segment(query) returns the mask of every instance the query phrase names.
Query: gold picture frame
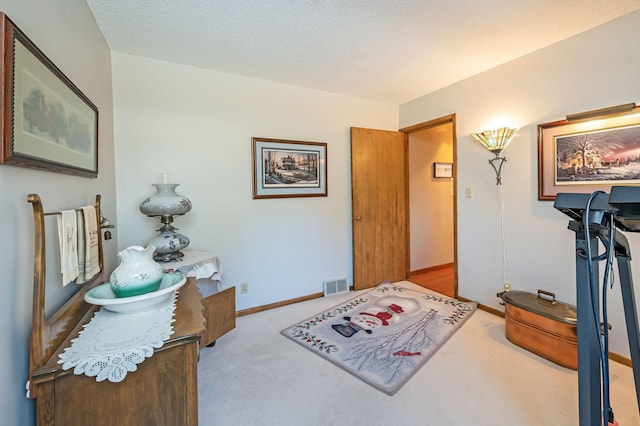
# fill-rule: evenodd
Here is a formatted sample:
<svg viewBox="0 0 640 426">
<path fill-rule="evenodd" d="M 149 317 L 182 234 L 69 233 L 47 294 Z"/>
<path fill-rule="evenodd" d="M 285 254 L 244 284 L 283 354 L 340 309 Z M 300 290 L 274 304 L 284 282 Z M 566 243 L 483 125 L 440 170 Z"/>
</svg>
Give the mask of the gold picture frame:
<svg viewBox="0 0 640 426">
<path fill-rule="evenodd" d="M 612 185 L 640 185 L 640 151 L 634 154 L 635 144 L 640 142 L 640 107 L 634 107 L 629 112 L 590 119 L 576 120 L 561 120 L 538 125 L 538 201 L 553 201 L 559 192 L 574 193 L 591 193 L 597 190 L 608 191 Z M 636 164 L 639 170 L 635 172 Z"/>
</svg>

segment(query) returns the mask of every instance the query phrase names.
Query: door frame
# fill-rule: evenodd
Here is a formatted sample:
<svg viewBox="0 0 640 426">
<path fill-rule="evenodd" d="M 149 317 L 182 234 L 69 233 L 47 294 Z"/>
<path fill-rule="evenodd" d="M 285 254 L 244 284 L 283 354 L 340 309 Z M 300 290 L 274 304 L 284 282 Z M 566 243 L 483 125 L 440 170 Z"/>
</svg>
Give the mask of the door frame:
<svg viewBox="0 0 640 426">
<path fill-rule="evenodd" d="M 405 141 L 408 141 L 409 134 L 431 128 L 450 123 L 452 127 L 453 167 L 453 239 L 453 246 L 454 252 L 453 256 L 454 264 L 454 297 L 458 298 L 458 240 L 457 217 L 457 160 L 457 139 L 456 114 L 454 113 L 449 115 L 438 118 L 399 129 L 399 131 L 405 133 L 406 137 Z M 406 258 L 407 272 L 406 270 L 407 279 L 410 275 L 410 240 L 411 236 L 410 225 L 410 213 L 408 195 L 407 196 L 407 231 L 408 235 L 407 242 Z M 406 183 L 407 187 L 406 190 L 409 194 L 409 180 L 407 179 Z M 407 154 L 407 163 L 408 161 L 408 152 Z"/>
</svg>

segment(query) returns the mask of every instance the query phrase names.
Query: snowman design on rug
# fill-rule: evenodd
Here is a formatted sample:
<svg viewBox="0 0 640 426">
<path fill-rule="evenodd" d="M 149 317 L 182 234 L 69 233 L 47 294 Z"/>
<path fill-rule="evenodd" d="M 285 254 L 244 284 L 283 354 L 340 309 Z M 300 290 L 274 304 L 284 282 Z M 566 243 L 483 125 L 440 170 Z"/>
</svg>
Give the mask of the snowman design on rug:
<svg viewBox="0 0 640 426">
<path fill-rule="evenodd" d="M 342 317 L 345 322 L 338 324 L 333 324 L 331 327 L 345 337 L 349 338 L 360 331 L 370 334 L 383 327 L 400 323 L 407 316 L 419 310 L 420 308 L 419 302 L 413 299 L 395 296 L 386 296 L 380 298 L 369 307 L 362 311 L 351 316 Z"/>
</svg>

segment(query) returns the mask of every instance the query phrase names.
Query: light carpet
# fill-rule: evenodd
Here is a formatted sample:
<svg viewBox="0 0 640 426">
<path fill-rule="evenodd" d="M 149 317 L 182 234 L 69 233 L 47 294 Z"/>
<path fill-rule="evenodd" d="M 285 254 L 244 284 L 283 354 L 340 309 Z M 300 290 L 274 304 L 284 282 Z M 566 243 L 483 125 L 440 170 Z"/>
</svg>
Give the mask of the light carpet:
<svg viewBox="0 0 640 426">
<path fill-rule="evenodd" d="M 405 384 L 462 325 L 474 313 L 477 303 L 468 303 L 391 283 L 387 281 L 356 297 L 282 330 L 283 335 L 340 367 L 360 379 L 387 394 L 393 395 Z"/>
<path fill-rule="evenodd" d="M 293 323 L 360 295 L 360 291 L 319 298 L 239 317 L 236 328 L 218 339 L 215 346 L 201 348 L 198 366 L 198 402 L 200 426 L 300 426 L 385 425 L 394 424 L 412 426 L 438 425 L 479 426 L 509 425 L 520 426 L 565 426 L 578 424 L 577 371 L 561 367 L 510 343 L 505 337 L 504 319 L 478 309 L 459 331 L 392 397 L 359 380 L 318 356 L 310 356 L 309 352 L 279 335 L 280 331 Z M 616 417 L 622 426 L 640 425 L 631 368 L 612 361 L 611 366 L 611 398 Z M 402 286 L 420 289 L 414 284 L 403 281 Z"/>
</svg>

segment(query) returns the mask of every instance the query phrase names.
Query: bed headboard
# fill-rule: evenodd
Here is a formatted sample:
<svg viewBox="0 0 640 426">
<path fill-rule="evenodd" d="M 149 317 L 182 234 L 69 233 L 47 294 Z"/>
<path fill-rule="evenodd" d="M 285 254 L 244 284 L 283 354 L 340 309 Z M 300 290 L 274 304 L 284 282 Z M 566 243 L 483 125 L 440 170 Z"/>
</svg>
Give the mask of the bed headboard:
<svg viewBox="0 0 640 426">
<path fill-rule="evenodd" d="M 45 310 L 46 249 L 45 240 L 45 216 L 62 214 L 58 212 L 45 212 L 40 197 L 36 194 L 29 194 L 27 200 L 32 204 L 34 221 L 35 252 L 34 257 L 32 329 L 30 338 L 29 377 L 31 385 L 30 392 L 31 399 L 37 396 L 33 394 L 33 382 L 34 372 L 41 368 L 49 361 L 69 335 L 81 322 L 88 319 L 95 308 L 84 301 L 84 294 L 93 287 L 103 282 L 104 269 L 102 239 L 100 235 L 100 224 L 101 216 L 100 205 L 101 195 L 96 195 L 95 205 L 98 234 L 98 251 L 100 272 L 84 284 L 58 309 L 52 314 L 47 317 Z"/>
</svg>

